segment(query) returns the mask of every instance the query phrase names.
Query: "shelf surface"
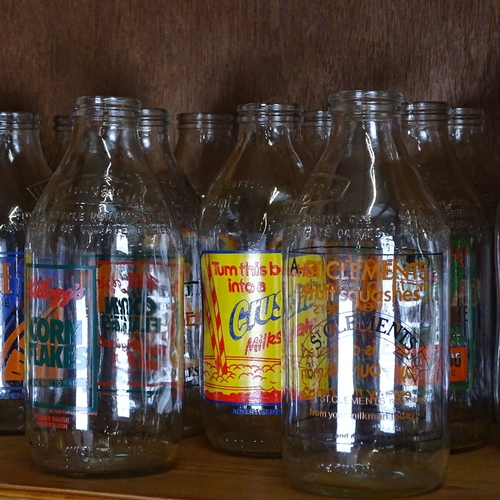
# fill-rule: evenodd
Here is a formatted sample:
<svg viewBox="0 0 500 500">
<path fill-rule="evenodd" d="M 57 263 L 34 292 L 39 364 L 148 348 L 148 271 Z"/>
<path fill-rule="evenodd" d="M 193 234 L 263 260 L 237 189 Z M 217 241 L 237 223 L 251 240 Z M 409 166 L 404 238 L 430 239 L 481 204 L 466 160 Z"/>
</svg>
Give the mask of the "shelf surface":
<svg viewBox="0 0 500 500">
<path fill-rule="evenodd" d="M 63 499 L 72 500 L 93 498 L 98 499 L 133 499 L 204 500 L 251 500 L 270 499 L 305 500 L 323 498 L 296 489 L 291 485 L 281 459 L 252 458 L 229 455 L 213 450 L 204 435 L 184 439 L 181 445 L 175 466 L 160 474 L 130 478 L 85 479 L 79 478 L 69 478 L 42 472 L 33 465 L 27 440 L 22 436 L 0 436 L 0 499 Z M 497 428 L 487 447 L 478 450 L 451 456 L 444 484 L 436 491 L 417 497 L 427 500 L 500 499 L 500 436 Z"/>
</svg>

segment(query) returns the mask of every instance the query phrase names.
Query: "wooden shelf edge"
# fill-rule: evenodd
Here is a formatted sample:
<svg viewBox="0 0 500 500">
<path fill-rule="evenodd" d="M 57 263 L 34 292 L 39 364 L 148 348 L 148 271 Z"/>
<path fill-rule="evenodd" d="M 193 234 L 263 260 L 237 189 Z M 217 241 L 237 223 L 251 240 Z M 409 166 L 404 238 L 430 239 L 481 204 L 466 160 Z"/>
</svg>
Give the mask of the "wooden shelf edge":
<svg viewBox="0 0 500 500">
<path fill-rule="evenodd" d="M 180 500 L 172 497 L 167 498 L 153 497 L 144 497 L 132 496 L 121 494 L 115 494 L 92 491 L 93 492 L 78 491 L 67 489 L 21 486 L 6 485 L 0 484 L 0 500 L 18 499 L 27 500 L 89 500 L 89 498 L 100 500 L 98 499 L 121 500 Z"/>
</svg>

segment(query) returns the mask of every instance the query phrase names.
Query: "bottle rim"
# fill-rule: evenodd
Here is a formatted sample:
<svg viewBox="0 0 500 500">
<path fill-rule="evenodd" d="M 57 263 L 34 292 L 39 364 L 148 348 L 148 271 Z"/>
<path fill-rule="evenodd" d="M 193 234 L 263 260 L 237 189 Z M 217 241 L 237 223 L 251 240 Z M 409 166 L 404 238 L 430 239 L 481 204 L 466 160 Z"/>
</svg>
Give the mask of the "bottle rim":
<svg viewBox="0 0 500 500">
<path fill-rule="evenodd" d="M 171 112 L 164 108 L 141 108 L 139 115 L 139 126 L 159 126 L 163 127 L 167 126 L 171 124 Z"/>
<path fill-rule="evenodd" d="M 0 112 L 0 129 L 39 129 L 41 121 L 41 116 L 37 114 L 21 111 L 9 112 L 3 111 L 5 112 Z"/>
<path fill-rule="evenodd" d="M 330 94 L 328 98 L 329 105 L 329 111 L 332 115 L 335 112 L 350 110 L 357 112 L 393 112 L 400 113 L 402 104 L 404 100 L 404 94 L 398 91 L 386 90 L 361 90 L 346 90 Z"/>
<path fill-rule="evenodd" d="M 402 119 L 405 121 L 421 121 L 448 120 L 450 105 L 444 101 L 416 101 L 414 102 L 407 102 L 403 103 Z"/>
<path fill-rule="evenodd" d="M 303 106 L 297 103 L 248 103 L 238 105 L 237 109 L 238 115 L 237 122 L 278 122 L 283 121 L 300 122 L 302 119 L 302 115 L 304 110 Z"/>
<path fill-rule="evenodd" d="M 72 104 L 73 110 L 72 115 L 73 117 L 93 115 L 99 116 L 122 117 L 137 117 L 141 108 L 141 102 L 137 99 L 128 97 L 102 96 L 82 96 L 77 98 Z"/>
<path fill-rule="evenodd" d="M 485 110 L 482 108 L 460 107 L 453 107 L 449 109 L 449 121 L 453 123 L 460 123 L 465 122 L 473 124 L 483 125 L 485 120 Z"/>
<path fill-rule="evenodd" d="M 330 111 L 326 110 L 305 110 L 303 113 L 303 119 L 302 126 L 330 126 L 332 118 Z"/>
<path fill-rule="evenodd" d="M 194 128 L 209 127 L 232 128 L 234 124 L 234 115 L 227 113 L 214 113 L 192 112 L 183 112 L 176 115 L 177 124 L 177 128 Z"/>
</svg>

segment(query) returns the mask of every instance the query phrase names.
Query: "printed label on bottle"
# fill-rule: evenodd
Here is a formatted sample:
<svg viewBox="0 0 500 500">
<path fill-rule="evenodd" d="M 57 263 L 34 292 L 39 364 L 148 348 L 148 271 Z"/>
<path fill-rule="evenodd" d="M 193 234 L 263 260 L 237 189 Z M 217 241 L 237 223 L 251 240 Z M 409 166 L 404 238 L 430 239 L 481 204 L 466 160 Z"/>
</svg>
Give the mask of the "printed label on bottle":
<svg viewBox="0 0 500 500">
<path fill-rule="evenodd" d="M 185 386 L 198 387 L 200 384 L 199 367 L 200 351 L 200 335 L 202 318 L 201 305 L 201 286 L 199 280 L 184 281 L 184 309 L 185 313 L 184 330 L 184 382 Z"/>
<path fill-rule="evenodd" d="M 185 387 L 199 387 L 200 383 L 200 369 L 199 365 L 200 355 L 200 341 L 202 325 L 202 312 L 201 289 L 199 261 L 195 263 L 189 261 L 189 257 L 199 258 L 198 249 L 198 241 L 196 232 L 183 229 L 182 236 L 185 250 L 184 277 L 184 381 Z"/>
<path fill-rule="evenodd" d="M 292 252 L 286 264 L 288 295 L 289 344 L 287 350 L 288 373 L 286 398 L 290 400 L 288 421 L 294 423 L 287 428 L 290 435 L 306 439 L 333 441 L 339 446 L 382 441 L 387 444 L 401 440 L 425 441 L 440 438 L 442 434 L 442 409 L 445 396 L 442 385 L 443 350 L 442 345 L 442 255 L 417 254 L 394 256 L 363 253 L 335 253 L 326 250 L 325 254 Z"/>
<path fill-rule="evenodd" d="M 97 410 L 98 393 L 127 394 L 137 392 L 144 396 L 162 386 L 178 384 L 177 357 L 180 353 L 176 339 L 181 325 L 182 304 L 177 303 L 178 291 L 182 284 L 181 263 L 168 265 L 146 260 L 124 260 L 111 256 L 89 261 L 88 265 L 66 266 L 31 264 L 26 267 L 29 273 L 28 292 L 32 314 L 29 320 L 29 342 L 30 370 L 28 374 L 32 390 L 31 403 L 34 407 L 76 411 L 93 412 Z M 36 424 L 53 426 L 50 422 Z"/>
<path fill-rule="evenodd" d="M 477 319 L 477 306 L 479 298 L 479 281 L 472 276 L 471 266 L 473 266 L 474 255 L 468 240 L 454 239 L 451 244 L 450 289 L 450 378 L 450 385 L 452 390 L 464 390 L 470 388 L 473 382 L 473 375 L 475 340 L 474 330 L 478 327 L 475 323 Z"/>
<path fill-rule="evenodd" d="M 20 399 L 24 397 L 23 383 L 24 379 L 24 305 L 23 301 L 24 275 L 24 252 L 0 252 L 0 265 L 1 323 L 3 335 L 2 342 L 2 375 L 0 385 L 0 399 Z"/>
<path fill-rule="evenodd" d="M 177 384 L 178 376 L 175 358 L 179 355 L 176 337 L 181 327 L 183 306 L 175 300 L 179 295 L 179 288 L 183 287 L 181 273 L 178 280 L 170 274 L 181 268 L 181 264 L 163 265 L 157 262 L 144 260 L 120 260 L 114 257 L 96 261 L 97 271 L 97 311 L 99 330 L 99 347 L 101 357 L 99 379 L 99 391 L 103 390 L 148 393 L 163 385 Z"/>
<path fill-rule="evenodd" d="M 27 353 L 29 360 L 28 383 L 31 388 L 31 403 L 34 407 L 70 410 L 93 411 L 97 410 L 97 336 L 95 336 L 96 266 L 33 265 L 27 262 L 26 271 L 28 301 L 32 304 L 30 317 L 26 319 L 28 340 Z"/>
<path fill-rule="evenodd" d="M 233 404 L 281 404 L 282 310 L 281 296 L 282 258 L 279 252 L 250 253 L 246 252 L 207 252 L 202 254 L 201 264 L 202 270 L 204 317 L 204 345 L 203 368 L 204 372 L 203 389 L 205 397 L 210 401 Z"/>
</svg>

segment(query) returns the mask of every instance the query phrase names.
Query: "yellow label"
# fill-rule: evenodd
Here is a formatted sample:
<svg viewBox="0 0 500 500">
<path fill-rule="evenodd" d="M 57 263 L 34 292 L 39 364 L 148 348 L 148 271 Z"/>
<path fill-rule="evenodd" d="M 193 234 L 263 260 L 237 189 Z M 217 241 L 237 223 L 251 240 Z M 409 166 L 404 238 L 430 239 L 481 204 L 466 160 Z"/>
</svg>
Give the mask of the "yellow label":
<svg viewBox="0 0 500 500">
<path fill-rule="evenodd" d="M 281 291 L 282 269 L 282 258 L 279 252 L 248 253 L 243 252 L 207 252 L 202 255 L 201 264 L 202 269 L 204 324 L 203 388 L 205 397 L 211 401 L 241 404 L 281 404 L 282 315 L 282 296 Z"/>
</svg>

